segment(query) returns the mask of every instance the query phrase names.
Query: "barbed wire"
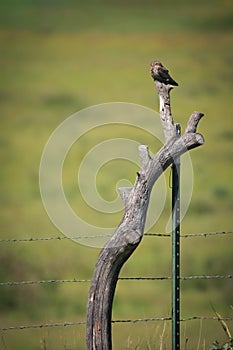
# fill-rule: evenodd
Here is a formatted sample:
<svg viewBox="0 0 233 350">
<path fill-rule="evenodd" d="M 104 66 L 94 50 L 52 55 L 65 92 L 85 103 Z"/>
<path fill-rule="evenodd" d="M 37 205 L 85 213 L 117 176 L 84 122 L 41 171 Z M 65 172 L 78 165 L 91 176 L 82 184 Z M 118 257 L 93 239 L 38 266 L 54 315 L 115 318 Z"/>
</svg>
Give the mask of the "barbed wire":
<svg viewBox="0 0 233 350">
<path fill-rule="evenodd" d="M 22 330 L 29 329 L 34 329 L 58 327 L 63 327 L 80 325 L 84 325 L 87 323 L 84 321 L 76 321 L 78 322 L 74 322 L 52 323 L 39 324 L 27 325 L 21 325 L 5 327 L 0 327 L 0 331 Z M 173 319 L 170 317 L 152 317 L 150 318 L 126 319 L 120 319 L 112 320 L 112 323 L 130 323 L 145 322 L 166 321 L 170 321 Z M 219 321 L 219 317 L 203 316 L 191 316 L 193 317 L 189 317 L 180 319 L 180 322 L 187 322 L 195 320 L 210 320 Z M 223 321 L 233 321 L 233 317 L 221 317 L 222 322 Z"/>
<path fill-rule="evenodd" d="M 200 279 L 229 279 L 233 278 L 233 275 L 229 274 L 227 275 L 202 275 L 186 276 L 180 277 L 180 280 Z M 122 277 L 117 280 L 170 280 L 173 278 L 168 276 L 169 277 Z"/>
<path fill-rule="evenodd" d="M 180 235 L 181 238 L 185 238 L 198 237 L 204 237 L 218 235 L 223 235 L 232 234 L 233 232 L 233 231 L 220 231 L 218 232 L 212 232 L 200 233 L 188 234 L 184 234 Z"/>
<path fill-rule="evenodd" d="M 75 279 L 54 279 L 42 280 L 38 280 L 30 281 L 32 280 L 24 281 L 12 281 L 0 282 L 0 286 L 6 286 L 27 285 L 39 284 L 56 283 L 84 283 L 91 282 L 91 279 L 77 279 L 73 278 Z M 230 275 L 208 275 L 190 276 L 186 276 L 180 277 L 180 280 L 202 279 L 232 279 L 233 275 L 229 274 Z M 169 276 L 165 277 L 142 277 L 138 276 L 140 277 L 122 277 L 118 278 L 118 280 L 125 281 L 149 281 L 166 280 L 170 280 L 173 278 Z"/>
<path fill-rule="evenodd" d="M 144 322 L 157 321 L 170 321 L 173 319 L 170 317 L 151 317 L 153 318 L 148 318 L 130 319 L 112 320 L 112 323 L 128 323 Z M 191 316 L 193 317 L 182 318 L 181 317 L 180 322 L 186 322 L 196 320 L 218 320 L 219 322 L 219 318 L 218 317 L 208 316 Z M 226 321 L 233 321 L 233 317 L 221 317 L 221 320 Z"/>
<path fill-rule="evenodd" d="M 6 286 L 29 285 L 37 284 L 58 283 L 87 283 L 91 282 L 91 279 L 78 279 L 75 278 L 71 279 L 55 279 L 27 281 L 14 281 L 0 282 L 0 286 Z M 79 325 L 84 325 L 87 323 L 83 321 L 76 322 L 48 323 L 35 325 L 21 325 L 5 327 L 0 327 L 0 331 L 20 330 L 31 329 L 36 329 L 52 327 L 63 327 Z M 0 243 L 12 243 L 29 242 L 63 240 L 69 239 L 72 237 L 61 236 L 55 237 L 38 237 L 14 238 L 0 239 Z M 132 323 L 141 322 L 164 321 L 171 321 L 171 317 L 158 317 L 154 318 L 140 318 L 136 319 L 114 320 L 111 323 Z M 232 279 L 233 275 L 227 274 L 229 275 L 211 275 L 189 276 L 180 277 L 180 280 L 205 279 Z M 189 234 L 182 234 L 180 238 L 202 237 L 232 234 L 233 231 L 223 231 L 219 232 L 209 232 Z M 132 280 L 141 281 L 171 280 L 173 278 L 169 276 L 163 277 L 139 277 L 121 277 L 117 280 L 126 281 Z M 192 317 L 184 318 L 179 321 L 184 322 L 195 320 L 220 320 L 216 317 L 200 316 L 194 316 Z M 73 237 L 76 240 L 108 237 L 112 235 L 97 235 L 93 236 L 83 236 Z M 148 233 L 144 236 L 171 237 L 171 233 Z M 224 321 L 233 321 L 232 317 L 220 318 Z"/>
<path fill-rule="evenodd" d="M 8 243 L 14 242 L 12 243 L 23 242 L 32 242 L 41 241 L 62 240 L 71 239 L 75 240 L 88 239 L 102 238 L 104 237 L 106 238 L 111 236 L 111 234 L 103 235 L 92 235 L 88 236 L 88 235 L 83 236 L 69 237 L 65 236 L 49 237 L 34 237 L 36 238 L 31 237 L 21 238 L 17 239 L 17 238 L 4 239 L 0 239 L 0 243 Z"/>
<path fill-rule="evenodd" d="M 73 278 L 75 279 L 52 279 L 46 280 L 22 281 L 14 281 L 0 282 L 0 286 L 6 286 L 23 285 L 30 285 L 37 284 L 56 283 L 76 283 L 91 282 L 91 280 L 89 279 L 77 279 Z"/>
<path fill-rule="evenodd" d="M 32 329 L 44 328 L 55 327 L 62 327 L 78 325 L 84 325 L 87 323 L 84 321 L 80 321 L 78 322 L 73 322 L 55 323 L 50 323 L 34 325 L 22 325 L 5 327 L 1 327 L 0 330 L 1 331 L 17 330 Z"/>
<path fill-rule="evenodd" d="M 12 238 L 0 239 L 0 243 L 11 243 L 28 242 L 45 241 L 60 240 L 58 241 L 69 239 L 77 240 L 88 239 L 102 238 L 106 238 L 111 236 L 111 234 L 103 235 L 93 235 L 89 236 L 87 235 L 72 237 L 63 236 L 47 237 L 40 237 Z M 179 236 L 182 238 L 203 237 L 211 236 L 216 235 L 223 235 L 232 234 L 233 232 L 233 231 L 218 231 L 216 232 L 212 232 L 196 233 L 190 234 L 192 233 L 182 234 Z M 171 233 L 145 233 L 144 236 L 151 237 L 149 236 L 160 237 L 171 237 Z"/>
</svg>

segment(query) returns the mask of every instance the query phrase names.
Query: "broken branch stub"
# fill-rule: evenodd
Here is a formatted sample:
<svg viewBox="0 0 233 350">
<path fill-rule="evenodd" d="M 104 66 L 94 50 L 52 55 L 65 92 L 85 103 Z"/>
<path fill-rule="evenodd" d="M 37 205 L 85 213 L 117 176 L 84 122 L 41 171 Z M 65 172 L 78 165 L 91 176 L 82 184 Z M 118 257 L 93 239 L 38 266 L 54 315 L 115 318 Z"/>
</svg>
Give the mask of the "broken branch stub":
<svg viewBox="0 0 233 350">
<path fill-rule="evenodd" d="M 120 188 L 119 192 L 123 200 L 125 208 L 123 217 L 121 222 L 113 234 L 102 249 L 97 260 L 92 280 L 88 298 L 87 313 L 86 338 L 87 350 L 112 350 L 111 327 L 112 306 L 116 285 L 121 268 L 137 247 L 142 239 L 151 190 L 154 184 L 159 177 L 175 160 L 179 156 L 191 149 L 199 146 L 203 144 L 204 140 L 201 134 L 196 133 L 197 126 L 203 114 L 198 112 L 194 112 L 189 119 L 185 132 L 181 137 L 177 136 L 176 129 L 173 120 L 170 105 L 170 93 L 172 86 L 165 82 L 158 81 L 154 78 L 160 102 L 160 113 L 161 121 L 165 137 L 165 144 L 152 158 L 146 145 L 139 146 L 139 152 L 141 167 L 140 171 L 132 188 Z"/>
</svg>

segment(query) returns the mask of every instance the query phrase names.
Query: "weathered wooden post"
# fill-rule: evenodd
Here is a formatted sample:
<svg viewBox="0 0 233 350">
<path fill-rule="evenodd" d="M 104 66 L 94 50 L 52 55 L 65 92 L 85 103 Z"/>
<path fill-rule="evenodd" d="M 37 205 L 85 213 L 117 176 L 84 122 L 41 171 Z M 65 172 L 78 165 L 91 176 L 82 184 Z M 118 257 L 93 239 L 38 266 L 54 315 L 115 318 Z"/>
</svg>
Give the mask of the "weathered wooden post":
<svg viewBox="0 0 233 350">
<path fill-rule="evenodd" d="M 132 188 L 120 188 L 119 191 L 124 202 L 125 209 L 123 217 L 121 222 L 111 237 L 102 249 L 97 260 L 92 280 L 88 298 L 87 313 L 86 338 L 87 350 L 112 350 L 111 329 L 112 304 L 119 273 L 123 265 L 138 246 L 143 236 L 144 228 L 151 190 L 154 184 L 161 174 L 175 161 L 177 157 L 190 150 L 203 144 L 204 140 L 202 135 L 196 132 L 197 126 L 203 114 L 198 112 L 194 112 L 189 119 L 185 133 L 181 136 L 177 135 L 170 108 L 170 91 L 174 85 L 178 85 L 170 76 L 168 72 L 160 62 L 156 61 L 151 63 L 151 74 L 155 82 L 160 102 L 160 115 L 165 137 L 165 144 L 154 156 L 150 156 L 147 146 L 143 145 L 139 146 L 139 151 L 141 167 L 140 171 Z"/>
</svg>

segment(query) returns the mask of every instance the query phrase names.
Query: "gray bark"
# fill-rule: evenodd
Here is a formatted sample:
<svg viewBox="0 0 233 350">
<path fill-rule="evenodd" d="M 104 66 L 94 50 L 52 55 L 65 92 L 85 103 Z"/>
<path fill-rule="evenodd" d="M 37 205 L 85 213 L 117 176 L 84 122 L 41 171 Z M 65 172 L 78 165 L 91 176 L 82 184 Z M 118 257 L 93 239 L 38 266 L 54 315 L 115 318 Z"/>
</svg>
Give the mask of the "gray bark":
<svg viewBox="0 0 233 350">
<path fill-rule="evenodd" d="M 181 155 L 189 150 L 204 144 L 204 140 L 202 135 L 196 132 L 197 126 L 203 114 L 198 112 L 194 112 L 189 119 L 185 132 L 181 137 L 177 136 L 176 130 L 171 113 L 170 102 L 170 92 L 172 87 L 159 82 L 155 82 L 159 97 L 160 103 L 160 115 L 165 137 L 165 143 L 158 153 L 151 157 L 147 146 L 143 145 L 139 146 L 139 151 L 141 167 L 140 171 L 132 188 L 120 188 L 119 191 L 124 202 L 125 208 L 124 214 L 121 222 L 116 230 L 100 252 L 95 268 L 88 297 L 87 314 L 87 326 L 86 341 L 88 350 L 112 350 L 111 329 L 111 324 L 112 306 L 114 295 L 119 273 L 123 265 L 138 246 L 143 236 L 146 215 L 152 188 L 154 184 L 161 174 L 175 161 L 176 157 Z"/>
</svg>

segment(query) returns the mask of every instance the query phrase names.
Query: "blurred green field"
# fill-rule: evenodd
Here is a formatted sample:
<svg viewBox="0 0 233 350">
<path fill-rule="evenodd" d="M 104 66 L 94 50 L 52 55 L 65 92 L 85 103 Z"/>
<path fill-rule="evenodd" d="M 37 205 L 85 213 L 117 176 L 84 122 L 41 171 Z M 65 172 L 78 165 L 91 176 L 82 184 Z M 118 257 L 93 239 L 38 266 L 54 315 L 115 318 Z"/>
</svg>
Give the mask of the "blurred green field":
<svg viewBox="0 0 233 350">
<path fill-rule="evenodd" d="M 194 186 L 191 204 L 182 223 L 182 233 L 232 231 L 233 189 L 232 175 L 233 133 L 231 96 L 233 55 L 232 2 L 227 0 L 177 1 L 175 8 L 172 1 L 117 1 L 51 1 L 11 0 L 0 4 L 0 58 L 1 70 L 0 93 L 1 117 L 0 153 L 1 159 L 0 188 L 0 238 L 50 237 L 62 235 L 50 221 L 42 204 L 39 188 L 39 166 L 43 148 L 54 129 L 70 115 L 83 108 L 102 103 L 119 101 L 139 104 L 157 110 L 158 102 L 148 70 L 150 61 L 158 58 L 168 67 L 180 86 L 172 91 L 172 108 L 175 121 L 181 123 L 184 131 L 187 119 L 195 109 L 206 114 L 198 129 L 205 136 L 205 145 L 191 152 L 194 175 Z M 90 279 L 99 250 L 65 240 L 12 243 L 0 243 L 0 282 L 55 279 Z M 48 323 L 84 321 L 89 282 L 83 283 L 41 284 L 17 286 L 0 286 L 0 327 Z M 170 316 L 171 308 L 170 281 L 119 281 L 114 302 L 113 319 L 127 319 Z M 182 276 L 199 275 L 223 275 L 232 274 L 233 259 L 232 248 L 232 235 L 182 239 Z M 65 163 L 64 180 L 66 193 L 73 207 L 83 218 L 103 227 L 109 223 L 117 226 L 122 214 L 106 215 L 91 210 L 84 202 L 76 187 L 75 172 L 85 154 L 93 145 L 110 137 L 123 137 L 132 135 L 134 131 L 115 127 L 97 130 L 81 139 L 81 149 L 75 146 Z M 190 280 L 182 282 L 181 317 L 203 316 L 213 317 L 210 301 L 223 317 L 232 317 L 232 279 L 215 280 Z M 0 349 L 85 349 L 85 326 L 46 328 L 1 332 Z M 121 276 L 171 276 L 171 243 L 169 238 L 146 237 L 122 270 Z M 170 322 L 150 322 L 131 324 L 113 324 L 114 349 L 170 349 Z M 187 337 L 189 349 L 208 349 L 213 340 L 225 341 L 226 337 L 218 321 L 197 321 L 183 322 L 181 337 L 184 350 Z M 98 179 L 103 197 L 111 201 L 115 194 L 115 184 L 124 174 L 117 165 L 109 164 Z M 163 232 L 170 213 L 170 201 L 168 197 L 165 208 L 159 220 L 150 232 Z M 137 133 L 136 140 L 147 145 L 154 153 L 157 148 L 149 134 Z M 130 164 L 125 167 L 129 181 L 134 182 L 136 167 Z M 169 182 L 169 169 L 165 176 Z M 233 335 L 232 321 L 229 326 Z"/>
</svg>

